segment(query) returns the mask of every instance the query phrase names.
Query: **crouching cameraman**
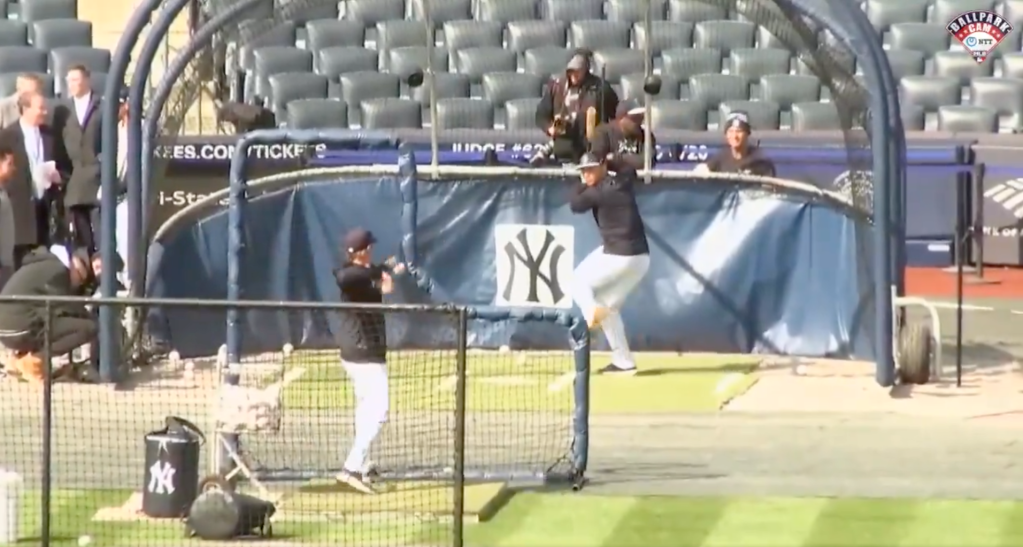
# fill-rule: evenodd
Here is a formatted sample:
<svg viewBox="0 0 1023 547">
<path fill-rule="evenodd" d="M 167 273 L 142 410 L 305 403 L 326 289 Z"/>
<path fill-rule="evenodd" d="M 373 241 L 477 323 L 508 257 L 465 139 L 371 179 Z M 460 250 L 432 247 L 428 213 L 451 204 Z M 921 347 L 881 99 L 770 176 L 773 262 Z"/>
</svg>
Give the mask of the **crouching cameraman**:
<svg viewBox="0 0 1023 547">
<path fill-rule="evenodd" d="M 21 267 L 13 274 L 0 292 L 0 296 L 79 296 L 91 294 L 102 268 L 98 257 L 93 258 L 83 249 L 69 255 L 63 248 L 56 246 L 50 250 L 40 248 L 30 252 L 24 258 Z M 42 358 L 46 336 L 46 305 L 41 303 L 18 302 L 14 303 L 0 303 L 0 344 L 13 352 L 15 357 L 5 366 L 7 373 L 18 373 L 26 380 L 40 382 L 47 367 Z M 93 342 L 98 332 L 97 321 L 83 303 L 59 303 L 52 305 L 52 315 L 49 327 L 50 352 L 52 357 L 67 355 L 77 348 Z M 82 380 L 92 380 L 96 372 L 87 366 L 80 370 L 72 371 Z M 61 375 L 70 371 L 66 369 L 54 372 Z"/>
<path fill-rule="evenodd" d="M 534 166 L 549 163 L 575 163 L 587 151 L 587 143 L 597 125 L 610 121 L 616 110 L 619 100 L 617 94 L 609 84 L 601 78 L 591 73 L 591 53 L 586 50 L 578 50 L 567 65 L 564 76 L 553 78 L 544 88 L 542 97 L 537 107 L 535 116 L 537 125 L 551 140 L 540 148 L 530 161 Z"/>
</svg>

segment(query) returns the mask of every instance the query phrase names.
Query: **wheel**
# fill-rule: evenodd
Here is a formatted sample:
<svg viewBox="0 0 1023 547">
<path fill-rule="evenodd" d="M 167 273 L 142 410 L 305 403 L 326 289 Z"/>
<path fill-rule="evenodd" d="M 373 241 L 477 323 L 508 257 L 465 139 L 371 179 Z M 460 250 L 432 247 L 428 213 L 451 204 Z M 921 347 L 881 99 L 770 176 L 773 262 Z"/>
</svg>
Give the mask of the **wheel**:
<svg viewBox="0 0 1023 547">
<path fill-rule="evenodd" d="M 571 481 L 571 485 L 572 491 L 577 492 L 583 489 L 587 482 L 586 478 L 582 472 L 574 473 Z"/>
<path fill-rule="evenodd" d="M 220 475 L 214 474 L 215 475 L 210 475 L 202 479 L 199 484 L 199 489 L 202 493 L 213 491 L 233 492 L 234 488 L 230 481 Z"/>
<path fill-rule="evenodd" d="M 925 385 L 929 381 L 931 372 L 932 336 L 930 328 L 924 325 L 907 325 L 900 332 L 898 344 L 899 349 L 897 359 L 899 382 L 905 384 Z"/>
</svg>

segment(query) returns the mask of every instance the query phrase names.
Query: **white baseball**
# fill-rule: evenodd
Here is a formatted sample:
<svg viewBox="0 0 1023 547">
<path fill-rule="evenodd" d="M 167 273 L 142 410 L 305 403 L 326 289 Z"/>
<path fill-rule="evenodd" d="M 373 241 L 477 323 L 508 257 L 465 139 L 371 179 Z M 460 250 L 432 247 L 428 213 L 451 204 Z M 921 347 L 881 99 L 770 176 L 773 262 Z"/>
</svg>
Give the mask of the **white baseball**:
<svg viewBox="0 0 1023 547">
<path fill-rule="evenodd" d="M 290 343 L 287 343 L 282 347 L 283 353 L 286 357 L 291 355 L 294 350 L 294 346 Z"/>
<path fill-rule="evenodd" d="M 195 366 L 194 362 L 190 360 L 186 361 L 184 365 L 184 369 L 186 372 L 190 372 L 194 370 Z"/>
<path fill-rule="evenodd" d="M 800 376 L 802 376 L 806 375 L 807 371 L 807 366 L 802 364 L 795 366 L 795 373 Z"/>
<path fill-rule="evenodd" d="M 92 543 L 92 539 L 90 535 L 83 535 L 78 538 L 78 545 L 81 547 L 85 547 L 91 544 Z"/>
<path fill-rule="evenodd" d="M 178 351 L 174 350 L 169 353 L 168 358 L 172 363 L 176 363 L 180 361 L 181 359 L 180 354 Z"/>
<path fill-rule="evenodd" d="M 502 345 L 501 347 L 500 345 L 499 352 L 502 353 L 509 353 L 510 351 L 510 347 L 507 345 Z"/>
</svg>

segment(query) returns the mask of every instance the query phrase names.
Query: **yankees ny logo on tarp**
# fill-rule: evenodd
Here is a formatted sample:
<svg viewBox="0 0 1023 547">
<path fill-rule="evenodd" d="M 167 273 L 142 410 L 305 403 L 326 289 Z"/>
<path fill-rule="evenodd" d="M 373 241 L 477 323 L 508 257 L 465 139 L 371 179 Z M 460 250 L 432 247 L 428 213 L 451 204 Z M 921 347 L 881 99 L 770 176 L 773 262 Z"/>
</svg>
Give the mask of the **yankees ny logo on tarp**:
<svg viewBox="0 0 1023 547">
<path fill-rule="evenodd" d="M 175 490 L 174 483 L 174 477 L 176 470 L 167 462 L 157 461 L 149 468 L 150 478 L 147 488 L 150 493 L 159 494 L 173 494 Z"/>
<path fill-rule="evenodd" d="M 525 306 L 571 308 L 572 302 L 566 290 L 570 283 L 574 264 L 574 229 L 570 226 L 553 226 L 511 224 L 495 226 L 496 271 L 497 291 L 496 304 L 500 306 Z"/>
</svg>

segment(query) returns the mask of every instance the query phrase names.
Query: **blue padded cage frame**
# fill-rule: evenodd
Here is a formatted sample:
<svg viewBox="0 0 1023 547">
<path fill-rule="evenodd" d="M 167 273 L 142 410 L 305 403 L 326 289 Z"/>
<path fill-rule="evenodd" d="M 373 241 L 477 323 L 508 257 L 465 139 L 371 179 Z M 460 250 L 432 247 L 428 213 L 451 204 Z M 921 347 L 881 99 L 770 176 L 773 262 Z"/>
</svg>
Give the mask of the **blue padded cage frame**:
<svg viewBox="0 0 1023 547">
<path fill-rule="evenodd" d="M 553 309 L 524 309 L 489 307 L 465 307 L 467 318 L 471 320 L 494 322 L 515 321 L 548 323 L 566 330 L 575 368 L 572 436 L 567 473 L 557 469 L 562 460 L 552 462 L 548 469 L 540 473 L 511 469 L 465 468 L 465 480 L 574 480 L 584 475 L 588 461 L 589 437 L 590 356 L 589 330 L 580 314 Z M 228 213 L 228 273 L 227 300 L 243 300 L 243 271 L 241 267 L 247 246 L 245 229 L 248 182 L 246 174 L 248 151 L 250 146 L 286 142 L 300 144 L 324 144 L 348 147 L 368 141 L 376 143 L 390 140 L 387 135 L 347 130 L 295 130 L 280 129 L 249 132 L 238 140 L 230 166 L 230 183 Z M 434 285 L 426 273 L 417 268 L 417 248 L 416 241 L 418 176 L 415 157 L 410 149 L 402 148 L 399 155 L 398 168 L 402 200 L 402 227 L 401 250 L 410 272 L 420 288 L 429 291 Z M 290 481 L 332 477 L 341 469 L 300 470 L 296 469 L 257 469 L 255 474 L 263 480 Z M 227 313 L 226 347 L 228 363 L 241 363 L 242 332 L 238 309 L 229 309 Z M 383 477 L 408 480 L 450 478 L 451 470 L 410 468 L 397 470 L 387 470 Z M 228 382 L 237 382 L 237 378 L 228 377 Z"/>
</svg>

